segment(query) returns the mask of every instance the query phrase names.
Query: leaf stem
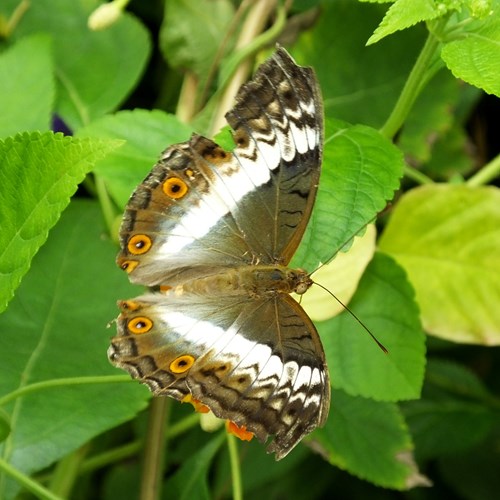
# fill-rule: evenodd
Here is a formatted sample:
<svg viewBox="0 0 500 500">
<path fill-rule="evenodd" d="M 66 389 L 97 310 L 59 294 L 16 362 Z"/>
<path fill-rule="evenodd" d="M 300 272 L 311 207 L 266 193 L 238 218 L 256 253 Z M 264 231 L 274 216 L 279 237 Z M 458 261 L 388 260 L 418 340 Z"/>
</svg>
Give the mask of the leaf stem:
<svg viewBox="0 0 500 500">
<path fill-rule="evenodd" d="M 38 498 L 42 500 L 63 500 L 63 497 L 57 496 L 37 482 L 11 465 L 2 458 L 0 456 L 0 470 L 2 470 L 14 479 L 27 490 L 34 494 Z"/>
<path fill-rule="evenodd" d="M 500 175 L 500 155 L 497 155 L 494 159 L 484 166 L 474 175 L 466 181 L 466 185 L 470 187 L 477 187 L 486 184 L 495 178 Z"/>
<path fill-rule="evenodd" d="M 243 500 L 241 474 L 238 451 L 238 446 L 236 441 L 236 437 L 226 432 L 230 461 L 232 482 L 233 500 Z"/>
<path fill-rule="evenodd" d="M 434 32 L 429 32 L 427 39 L 413 67 L 393 110 L 385 123 L 380 129 L 381 134 L 390 139 L 394 137 L 403 124 L 420 92 L 425 85 L 435 73 L 440 66 L 432 63 L 434 58 L 436 57 L 440 42 L 438 38 Z M 439 33 L 446 23 L 449 18 L 445 17 L 438 22 L 435 32 Z"/>
</svg>

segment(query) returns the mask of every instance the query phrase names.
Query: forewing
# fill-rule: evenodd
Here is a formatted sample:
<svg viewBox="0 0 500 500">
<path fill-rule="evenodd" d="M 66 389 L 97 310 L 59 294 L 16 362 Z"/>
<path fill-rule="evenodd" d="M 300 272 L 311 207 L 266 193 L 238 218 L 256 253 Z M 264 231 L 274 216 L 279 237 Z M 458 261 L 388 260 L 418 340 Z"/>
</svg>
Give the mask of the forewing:
<svg viewBox="0 0 500 500">
<path fill-rule="evenodd" d="M 192 278 L 216 274 L 223 268 L 259 263 L 268 264 L 274 263 L 287 264 L 298 246 L 312 211 L 320 173 L 323 133 L 322 111 L 317 82 L 311 69 L 298 67 L 284 49 L 278 49 L 275 55 L 260 67 L 253 80 L 240 89 L 235 106 L 226 116 L 234 132 L 236 147 L 233 153 L 226 152 L 211 140 L 195 135 L 189 141 L 168 148 L 145 180 L 136 190 L 128 203 L 120 233 L 121 251 L 117 259 L 120 266 L 129 271 L 131 281 L 151 286 L 161 284 L 178 285 Z"/>
</svg>

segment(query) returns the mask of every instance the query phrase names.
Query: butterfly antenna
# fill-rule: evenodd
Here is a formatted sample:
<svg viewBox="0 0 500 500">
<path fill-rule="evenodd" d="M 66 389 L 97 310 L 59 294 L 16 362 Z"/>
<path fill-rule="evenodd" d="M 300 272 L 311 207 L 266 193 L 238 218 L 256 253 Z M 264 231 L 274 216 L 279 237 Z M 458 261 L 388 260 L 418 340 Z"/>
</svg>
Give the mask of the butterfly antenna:
<svg viewBox="0 0 500 500">
<path fill-rule="evenodd" d="M 319 283 L 315 282 L 313 283 L 318 286 L 327 292 L 355 319 L 370 336 L 382 351 L 386 354 L 388 354 L 388 350 L 385 347 L 374 335 L 363 322 L 359 319 L 357 315 L 334 294 L 328 289 Z"/>
</svg>

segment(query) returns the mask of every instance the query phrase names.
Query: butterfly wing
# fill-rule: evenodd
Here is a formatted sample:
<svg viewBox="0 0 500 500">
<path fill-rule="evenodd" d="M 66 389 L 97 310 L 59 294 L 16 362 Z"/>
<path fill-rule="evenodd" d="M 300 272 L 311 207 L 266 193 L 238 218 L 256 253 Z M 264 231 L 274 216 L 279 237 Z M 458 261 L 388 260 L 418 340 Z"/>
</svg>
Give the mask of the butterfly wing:
<svg viewBox="0 0 500 500">
<path fill-rule="evenodd" d="M 120 233 L 121 249 L 117 262 L 129 272 L 131 281 L 150 286 L 161 284 L 175 285 L 183 283 L 189 279 L 218 273 L 224 268 L 257 263 L 288 263 L 300 242 L 312 210 L 320 173 L 323 128 L 321 103 L 315 77 L 311 69 L 298 67 L 284 49 L 278 49 L 275 55 L 260 67 L 253 80 L 242 87 L 237 95 L 235 107 L 225 116 L 233 129 L 236 147 L 233 153 L 226 152 L 212 141 L 197 135 L 187 142 L 169 147 L 143 183 L 136 189 L 127 206 Z"/>
<path fill-rule="evenodd" d="M 118 320 L 118 334 L 113 340 L 108 354 L 113 363 L 131 372 L 132 376 L 147 384 L 155 395 L 168 395 L 180 400 L 190 394 L 211 409 L 215 415 L 245 426 L 263 442 L 271 435 L 275 438 L 268 448 L 279 459 L 289 453 L 302 437 L 324 422 L 328 413 L 330 392 L 328 374 L 320 341 L 314 326 L 300 306 L 288 294 L 256 299 L 240 296 L 217 298 L 152 294 L 121 303 L 122 312 Z"/>
</svg>

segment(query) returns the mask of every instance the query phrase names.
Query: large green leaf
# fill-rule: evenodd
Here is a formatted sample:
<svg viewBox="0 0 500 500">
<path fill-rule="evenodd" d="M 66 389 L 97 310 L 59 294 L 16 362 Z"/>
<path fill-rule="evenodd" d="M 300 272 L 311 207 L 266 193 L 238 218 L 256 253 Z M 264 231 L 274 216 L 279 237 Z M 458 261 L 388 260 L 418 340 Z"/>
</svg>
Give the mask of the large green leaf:
<svg viewBox="0 0 500 500">
<path fill-rule="evenodd" d="M 426 460 L 466 450 L 482 441 L 489 433 L 496 418 L 494 407 L 499 403 L 486 389 L 475 375 L 459 364 L 438 360 L 429 360 L 422 400 L 403 403 L 402 408 L 415 442 L 415 452 L 418 460 Z"/>
<path fill-rule="evenodd" d="M 333 319 L 317 324 L 326 353 L 333 387 L 342 389 L 350 394 L 373 398 L 380 401 L 395 401 L 419 397 L 424 375 L 425 361 L 425 338 L 420 323 L 418 309 L 414 300 L 414 293 L 407 281 L 404 272 L 394 261 L 384 254 L 377 253 L 367 268 L 351 301 L 349 307 L 387 349 L 388 353 L 384 353 L 355 319 L 346 311 Z"/>
<path fill-rule="evenodd" d="M 29 268 L 31 260 L 41 245 L 45 242 L 49 230 L 55 224 L 64 208 L 68 205 L 70 197 L 76 190 L 78 185 L 92 168 L 95 162 L 121 143 L 117 141 L 107 141 L 95 139 L 80 140 L 48 132 L 42 135 L 38 133 L 18 135 L 0 142 L 0 224 L 2 228 L 0 235 L 0 312 L 4 310 L 25 273 Z"/>
<path fill-rule="evenodd" d="M 333 390 L 332 395 L 332 410 L 324 428 L 316 430 L 314 434 L 318 441 L 323 453 L 331 463 L 361 478 L 372 482 L 377 485 L 402 490 L 425 482 L 412 463 L 411 457 L 412 445 L 410 435 L 398 408 L 394 404 L 377 402 L 367 399 L 350 396 L 339 390 Z"/>
<path fill-rule="evenodd" d="M 402 174 L 403 162 L 401 152 L 375 130 L 365 126 L 351 126 L 338 121 L 327 120 L 323 164 L 318 195 L 312 217 L 303 240 L 292 262 L 292 266 L 299 265 L 309 270 L 314 270 L 319 262 L 327 262 L 345 245 L 382 211 L 399 186 L 399 180 Z"/>
<path fill-rule="evenodd" d="M 15 40 L 30 34 L 42 32 L 50 34 L 53 39 L 54 57 L 58 87 L 56 110 L 73 130 L 112 110 L 121 103 L 136 84 L 146 64 L 150 48 L 149 35 L 137 19 L 125 13 L 116 24 L 103 31 L 96 32 L 90 31 L 87 25 L 89 14 L 101 3 L 97 0 L 76 1 L 58 0 L 39 0 L 31 3 L 14 33 Z M 12 8 L 20 2 L 16 0 L 7 0 L 7 6 L 1 9 L 9 12 L 8 5 Z"/>
<path fill-rule="evenodd" d="M 22 131 L 47 131 L 50 127 L 55 88 L 53 73 L 50 39 L 46 36 L 39 35 L 25 38 L 0 55 L 0 138 L 6 137 Z"/>
<path fill-rule="evenodd" d="M 472 188 L 465 186 L 443 185 L 428 185 L 409 191 L 399 201 L 379 242 L 380 248 L 392 256 L 405 269 L 416 292 L 417 301 L 421 309 L 423 325 L 429 333 L 452 341 L 494 345 L 500 345 L 500 251 L 500 191 L 493 187 Z"/>
<path fill-rule="evenodd" d="M 104 229 L 99 208 L 95 202 L 75 202 L 67 209 L 47 242 L 34 259 L 32 267 L 7 311 L 0 318 L 0 397 L 37 382 L 74 377 L 116 375 L 121 374 L 107 361 L 106 350 L 113 332 L 106 329 L 106 325 L 117 315 L 116 300 L 136 293 L 124 275 L 114 264 L 116 249 L 109 239 L 103 238 Z M 47 466 L 105 430 L 129 419 L 144 407 L 149 397 L 149 391 L 135 383 L 107 384 L 103 382 L 97 385 L 71 385 L 39 391 L 14 400 L 5 407 L 10 416 L 11 434 L 1 449 L 2 457 L 26 474 Z M 0 498 L 9 498 L 16 487 L 9 481 L 0 485 Z"/>
</svg>

